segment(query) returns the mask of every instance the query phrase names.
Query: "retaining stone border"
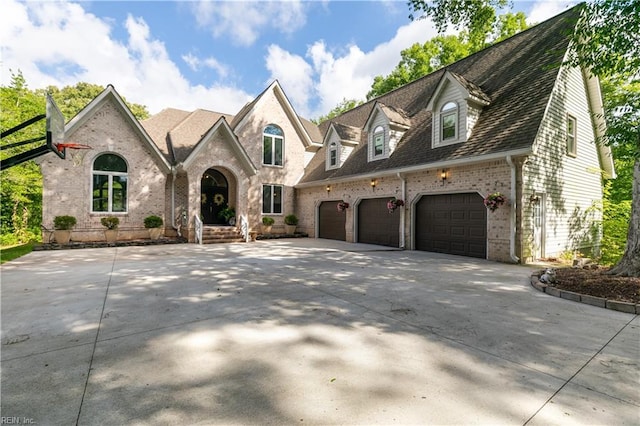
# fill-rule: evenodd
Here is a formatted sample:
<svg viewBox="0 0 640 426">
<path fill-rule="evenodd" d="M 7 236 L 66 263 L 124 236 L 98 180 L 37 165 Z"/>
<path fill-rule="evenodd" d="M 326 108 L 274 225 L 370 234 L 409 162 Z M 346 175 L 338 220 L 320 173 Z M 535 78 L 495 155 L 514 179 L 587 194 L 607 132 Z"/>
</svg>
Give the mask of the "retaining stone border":
<svg viewBox="0 0 640 426">
<path fill-rule="evenodd" d="M 34 245 L 33 251 L 56 250 L 76 249 L 89 248 L 120 247 L 131 246 L 165 245 L 168 244 L 183 244 L 189 242 L 184 238 L 172 238 L 166 237 L 155 240 L 146 239 L 140 240 L 123 240 L 110 243 L 104 242 L 74 242 L 72 241 L 68 244 L 47 243 L 45 244 Z"/>
<path fill-rule="evenodd" d="M 559 289 L 550 285 L 543 283 L 539 280 L 539 273 L 533 273 L 531 276 L 531 285 L 538 290 L 547 294 L 569 300 L 612 310 L 639 315 L 640 313 L 640 304 L 619 301 L 597 297 Z"/>
</svg>

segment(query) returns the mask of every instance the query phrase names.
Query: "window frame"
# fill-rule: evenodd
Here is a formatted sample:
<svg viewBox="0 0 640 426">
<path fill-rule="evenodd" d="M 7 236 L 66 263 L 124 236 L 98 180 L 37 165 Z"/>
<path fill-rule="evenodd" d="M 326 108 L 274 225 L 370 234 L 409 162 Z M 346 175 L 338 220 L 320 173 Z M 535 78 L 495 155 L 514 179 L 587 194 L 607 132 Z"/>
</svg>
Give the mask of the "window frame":
<svg viewBox="0 0 640 426">
<path fill-rule="evenodd" d="M 370 139 L 369 159 L 370 161 L 387 158 L 388 156 L 388 151 L 387 147 L 388 143 L 387 136 L 387 130 L 384 125 L 376 125 L 371 134 Z M 376 142 L 381 141 L 381 152 L 377 154 L 376 151 Z"/>
<path fill-rule="evenodd" d="M 567 155 L 573 157 L 577 157 L 577 118 L 570 114 L 566 114 L 566 137 L 565 141 L 566 147 L 566 151 Z M 572 126 L 572 129 L 569 128 Z"/>
<path fill-rule="evenodd" d="M 284 132 L 280 126 L 273 124 L 269 124 L 263 129 L 262 138 L 262 165 L 272 167 L 284 167 L 284 148 L 285 144 L 284 137 Z M 267 141 L 270 143 L 270 159 L 265 162 Z M 266 130 L 271 127 L 277 129 L 280 133 L 279 135 L 272 133 L 268 133 Z M 280 145 L 280 164 L 276 164 L 278 159 L 276 154 L 278 150 L 276 149 L 278 142 Z"/>
<path fill-rule="evenodd" d="M 129 166 L 125 158 L 118 154 L 111 152 L 106 152 L 100 154 L 95 157 L 92 163 L 91 175 L 90 210 L 91 214 L 110 214 L 115 215 L 128 213 L 128 209 L 129 175 Z M 95 200 L 94 196 L 96 180 L 97 176 L 107 176 L 107 210 L 95 210 L 94 207 Z M 100 158 L 107 155 L 111 155 L 120 158 L 124 163 L 126 171 L 113 171 L 95 170 L 95 164 Z M 124 181 L 126 184 L 124 191 L 124 203 L 122 211 L 114 211 L 114 177 L 117 178 L 125 177 Z"/>
<path fill-rule="evenodd" d="M 449 101 L 444 104 L 440 110 L 440 122 L 439 141 L 441 144 L 445 144 L 452 143 L 458 140 L 459 124 L 459 105 L 453 101 Z M 452 136 L 445 137 L 445 127 L 444 123 L 445 119 L 452 116 L 453 116 L 454 120 L 453 128 L 454 132 Z M 450 105 L 454 106 L 451 108 L 446 108 Z"/>
<path fill-rule="evenodd" d="M 262 184 L 262 215 L 282 215 L 284 210 L 284 185 L 278 184 Z M 274 212 L 274 208 L 275 204 L 274 202 L 275 194 L 274 188 L 280 188 L 280 196 L 281 200 L 280 205 L 280 212 Z M 265 190 L 268 186 L 271 190 L 270 200 L 269 207 L 269 211 L 265 211 Z"/>
<path fill-rule="evenodd" d="M 339 157 L 340 151 L 338 143 L 332 141 L 329 145 L 327 153 L 327 169 L 334 169 L 340 167 L 340 159 Z M 332 160 L 334 160 L 333 162 L 332 164 Z"/>
</svg>

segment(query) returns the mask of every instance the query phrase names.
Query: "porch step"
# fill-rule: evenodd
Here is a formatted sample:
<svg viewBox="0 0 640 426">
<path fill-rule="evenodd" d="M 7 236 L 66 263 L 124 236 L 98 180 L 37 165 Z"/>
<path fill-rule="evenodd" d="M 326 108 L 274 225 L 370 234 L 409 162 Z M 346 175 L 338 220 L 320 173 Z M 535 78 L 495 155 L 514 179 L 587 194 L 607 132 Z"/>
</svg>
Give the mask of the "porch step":
<svg viewBox="0 0 640 426">
<path fill-rule="evenodd" d="M 202 234 L 202 243 L 205 244 L 227 243 L 238 242 L 244 242 L 245 240 L 237 227 L 227 226 L 204 226 Z"/>
</svg>

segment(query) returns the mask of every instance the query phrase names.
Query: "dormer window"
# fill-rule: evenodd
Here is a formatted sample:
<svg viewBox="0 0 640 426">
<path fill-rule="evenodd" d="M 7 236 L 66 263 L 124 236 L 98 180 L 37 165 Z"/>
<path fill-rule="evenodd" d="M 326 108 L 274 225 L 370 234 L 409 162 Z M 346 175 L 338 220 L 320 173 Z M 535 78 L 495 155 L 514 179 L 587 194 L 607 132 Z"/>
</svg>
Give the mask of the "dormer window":
<svg viewBox="0 0 640 426">
<path fill-rule="evenodd" d="M 376 126 L 372 133 L 370 144 L 370 158 L 371 160 L 380 158 L 384 158 L 385 152 L 385 131 L 384 127 L 380 126 Z"/>
<path fill-rule="evenodd" d="M 329 146 L 328 153 L 328 168 L 337 168 L 339 165 L 339 150 L 338 145 L 336 142 L 332 142 Z"/>
<path fill-rule="evenodd" d="M 448 102 L 442 107 L 441 112 L 441 141 L 443 142 L 452 141 L 457 139 L 458 119 L 458 105 L 454 102 Z"/>
</svg>

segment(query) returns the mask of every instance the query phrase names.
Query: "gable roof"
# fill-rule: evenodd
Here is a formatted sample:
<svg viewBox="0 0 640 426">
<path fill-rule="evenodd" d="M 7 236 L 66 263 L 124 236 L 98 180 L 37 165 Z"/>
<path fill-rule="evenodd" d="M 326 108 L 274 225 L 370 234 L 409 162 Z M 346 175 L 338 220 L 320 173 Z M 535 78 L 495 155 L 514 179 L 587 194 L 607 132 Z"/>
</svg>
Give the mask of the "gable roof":
<svg viewBox="0 0 640 426">
<path fill-rule="evenodd" d="M 325 137 L 325 139 L 329 137 L 331 133 L 331 128 L 337 134 L 340 141 L 344 141 L 354 143 L 358 143 L 361 139 L 361 129 L 355 127 L 333 122 L 330 124 L 330 128 Z"/>
<path fill-rule="evenodd" d="M 419 79 L 333 118 L 333 122 L 364 129 L 374 107 L 379 103 L 404 112 L 412 125 L 399 142 L 393 154 L 388 158 L 369 163 L 367 159 L 366 131 L 361 142 L 342 167 L 334 170 L 325 170 L 324 153 L 319 151 L 308 165 L 300 184 L 340 179 L 374 173 L 403 171 L 449 163 L 481 161 L 489 158 L 530 153 L 569 44 L 569 37 L 580 14 L 580 5 L 557 16 Z M 469 139 L 462 143 L 432 148 L 432 113 L 427 108 L 446 72 L 478 99 L 491 101 L 483 110 Z M 330 123 L 320 123 L 320 130 L 325 134 Z"/>
<path fill-rule="evenodd" d="M 144 144 L 149 149 L 157 163 L 163 169 L 167 172 L 171 171 L 171 166 L 163 154 L 150 136 L 133 114 L 124 102 L 122 98 L 112 85 L 108 85 L 105 89 L 88 104 L 74 117 L 65 125 L 65 133 L 70 134 L 85 123 L 92 116 L 95 111 L 108 102 L 112 102 Z"/>
<path fill-rule="evenodd" d="M 317 133 L 313 135 L 316 139 L 312 138 L 312 136 L 306 129 L 316 126 L 308 120 L 303 121 L 297 114 L 277 80 L 275 80 L 255 99 L 244 106 L 231 123 L 231 127 L 235 132 L 246 123 L 252 111 L 257 108 L 267 93 L 273 93 L 281 104 L 285 113 L 291 121 L 295 129 L 306 148 L 319 146 L 322 139 Z"/>
<path fill-rule="evenodd" d="M 211 126 L 199 140 L 196 145 L 181 162 L 183 167 L 188 167 L 198 156 L 200 152 L 213 142 L 215 133 L 219 133 L 224 136 L 247 175 L 250 176 L 257 174 L 257 170 L 246 151 L 243 147 L 230 126 L 224 116 L 220 116 L 213 126 Z"/>
</svg>

